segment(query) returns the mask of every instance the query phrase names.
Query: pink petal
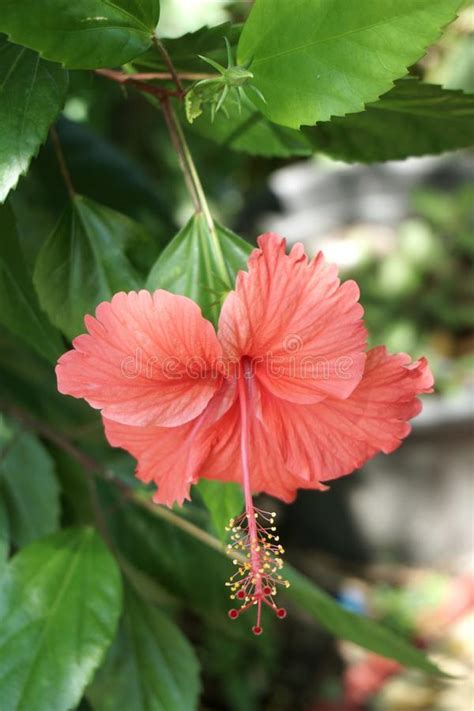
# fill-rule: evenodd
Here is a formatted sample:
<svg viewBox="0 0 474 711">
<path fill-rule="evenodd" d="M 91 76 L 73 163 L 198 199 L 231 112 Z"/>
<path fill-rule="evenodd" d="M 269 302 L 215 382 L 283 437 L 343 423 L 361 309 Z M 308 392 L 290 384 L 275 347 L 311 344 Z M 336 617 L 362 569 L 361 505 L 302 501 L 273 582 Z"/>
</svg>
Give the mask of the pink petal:
<svg viewBox="0 0 474 711">
<path fill-rule="evenodd" d="M 136 477 L 147 483 L 154 481 L 158 486 L 158 490 L 154 497 L 155 502 L 171 506 L 176 502 L 182 506 L 185 499 L 189 499 L 189 490 L 196 477 L 196 472 L 207 455 L 210 445 L 210 440 L 199 436 L 195 420 L 176 427 L 138 426 L 127 425 L 103 418 L 106 436 L 112 446 L 124 449 L 137 459 Z"/>
<path fill-rule="evenodd" d="M 378 347 L 369 351 L 363 378 L 350 397 L 345 400 L 329 398 L 315 405 L 303 406 L 286 403 L 262 392 L 262 417 L 267 428 L 273 431 L 286 466 L 299 478 L 298 487 L 315 488 L 323 481 L 336 478 L 351 472 L 379 452 L 389 453 L 398 447 L 411 430 L 408 420 L 416 416 L 421 410 L 421 404 L 416 395 L 432 392 L 433 378 L 425 358 L 412 364 L 406 354 L 389 355 L 384 347 Z"/>
<path fill-rule="evenodd" d="M 189 496 L 190 487 L 198 480 L 203 464 L 216 440 L 215 420 L 220 420 L 235 400 L 235 385 L 225 383 L 215 395 L 205 410 L 196 418 L 182 425 L 174 427 L 162 427 L 153 425 L 143 426 L 132 426 L 103 418 L 106 437 L 112 446 L 124 449 L 137 459 L 136 476 L 147 484 L 152 481 L 157 484 L 158 490 L 154 497 L 155 502 L 171 506 L 176 502 L 181 505 Z"/>
<path fill-rule="evenodd" d="M 212 325 L 202 317 L 199 307 L 190 299 L 159 290 L 152 294 L 144 290 L 139 292 L 118 293 L 108 302 L 101 303 L 96 309 L 96 318 L 85 316 L 85 323 L 89 332 L 73 340 L 74 349 L 66 353 L 60 358 L 56 369 L 59 392 L 79 398 L 83 398 L 94 408 L 101 409 L 104 417 L 129 425 L 156 425 L 172 426 L 184 424 L 201 413 L 220 385 L 221 379 L 219 368 L 221 349 Z"/>
<path fill-rule="evenodd" d="M 315 403 L 327 397 L 347 398 L 360 380 L 364 369 L 366 334 L 362 321 L 363 310 L 358 302 L 359 290 L 355 282 L 349 281 L 341 285 L 334 265 L 326 264 L 321 253 L 313 261 L 308 261 L 301 244 L 295 245 L 288 256 L 285 252 L 285 241 L 275 234 L 267 233 L 258 239 L 259 248 L 249 258 L 248 273 L 240 272 L 237 278 L 236 290 L 228 295 L 221 312 L 218 335 L 226 357 L 236 362 L 244 355 L 252 359 L 255 373 L 260 381 L 274 395 L 295 403 Z"/>
</svg>

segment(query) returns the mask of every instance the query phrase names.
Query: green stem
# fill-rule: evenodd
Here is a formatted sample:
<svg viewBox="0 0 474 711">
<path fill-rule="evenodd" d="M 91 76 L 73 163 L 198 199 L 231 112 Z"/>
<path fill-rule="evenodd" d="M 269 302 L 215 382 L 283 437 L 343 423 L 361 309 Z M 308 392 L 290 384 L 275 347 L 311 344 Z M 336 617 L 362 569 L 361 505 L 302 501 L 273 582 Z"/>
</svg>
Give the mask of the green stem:
<svg viewBox="0 0 474 711">
<path fill-rule="evenodd" d="M 57 131 L 54 125 L 50 130 L 50 134 L 53 146 L 57 159 L 60 171 L 66 186 L 69 195 L 72 201 L 76 194 L 68 168 Z"/>
<path fill-rule="evenodd" d="M 184 132 L 168 97 L 160 101 L 173 144 L 177 152 L 186 182 L 192 198 L 196 212 L 204 216 L 214 250 L 214 254 L 221 279 L 230 286 L 231 280 L 214 222 L 205 194 L 203 187 L 190 150 Z"/>
<path fill-rule="evenodd" d="M 177 137 L 179 145 L 178 152 L 187 183 L 192 183 L 194 196 L 197 200 L 198 211 L 204 215 L 213 245 L 219 275 L 224 282 L 230 285 L 231 279 L 216 230 L 212 215 L 210 211 L 200 178 L 182 128 L 168 97 L 161 102 L 172 138 Z M 161 54 L 172 76 L 178 91 L 184 95 L 183 87 L 172 60 L 165 47 L 155 35 L 153 41 L 156 48 Z"/>
</svg>

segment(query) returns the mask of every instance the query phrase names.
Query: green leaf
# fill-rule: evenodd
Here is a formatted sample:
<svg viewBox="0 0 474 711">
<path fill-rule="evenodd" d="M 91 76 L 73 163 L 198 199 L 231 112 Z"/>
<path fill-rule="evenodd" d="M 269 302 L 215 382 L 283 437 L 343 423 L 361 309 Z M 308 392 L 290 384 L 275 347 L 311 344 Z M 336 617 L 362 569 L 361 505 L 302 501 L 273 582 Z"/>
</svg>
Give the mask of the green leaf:
<svg viewBox="0 0 474 711">
<path fill-rule="evenodd" d="M 93 312 L 99 302 L 109 300 L 114 293 L 139 288 L 139 281 L 124 252 L 127 241 L 134 238 L 142 229 L 140 225 L 123 215 L 82 196 L 76 196 L 63 214 L 62 218 L 43 246 L 37 258 L 33 279 L 41 304 L 55 325 L 62 329 L 65 334 L 72 337 L 84 330 L 83 320 L 85 314 Z"/>
<path fill-rule="evenodd" d="M 45 315 L 41 310 L 19 245 L 13 215 L 9 207 L 5 205 L 0 207 L 0 322 L 15 334 L 24 340 L 39 353 L 50 361 L 55 362 L 58 356 L 64 349 L 60 336 L 56 330 L 52 327 Z"/>
<path fill-rule="evenodd" d="M 0 431 L 0 486 L 9 517 L 11 537 L 17 547 L 22 547 L 41 537 L 53 532 L 58 529 L 60 508 L 59 501 L 59 489 L 52 460 L 48 452 L 33 434 L 3 425 Z"/>
<path fill-rule="evenodd" d="M 0 695 L 3 711 L 66 711 L 78 704 L 84 690 L 102 659 L 114 635 L 121 608 L 121 582 L 117 565 L 102 541 L 91 528 L 66 530 L 30 545 L 14 557 L 0 580 Z"/>
<path fill-rule="evenodd" d="M 208 73 L 213 71 L 198 55 L 204 56 L 227 66 L 227 60 L 225 36 L 233 49 L 237 46 L 242 26 L 227 22 L 213 27 L 205 26 L 194 32 L 188 33 L 180 37 L 163 40 L 163 44 L 171 57 L 175 68 L 181 72 L 201 72 Z M 133 62 L 135 66 L 150 71 L 169 71 L 161 53 L 153 48 Z"/>
<path fill-rule="evenodd" d="M 93 131 L 85 124 L 80 124 L 61 118 L 56 127 L 61 146 L 77 192 L 140 222 L 145 228 L 127 248 L 127 255 L 137 267 L 147 274 L 162 245 L 175 233 L 175 223 L 171 216 L 172 206 L 143 168 L 129 157 L 120 149 Z M 48 141 L 30 167 L 27 175 L 20 183 L 10 198 L 12 210 L 15 214 L 20 241 L 28 264 L 33 267 L 38 253 L 45 239 L 55 227 L 64 209 L 68 196 L 52 143 Z M 92 84 L 94 105 L 104 87 L 105 81 L 94 80 Z M 90 85 L 91 79 L 89 72 L 73 72 L 86 76 Z"/>
<path fill-rule="evenodd" d="M 231 110 L 229 119 L 218 113 L 213 124 L 209 115 L 204 115 L 192 124 L 192 131 L 229 148 L 257 155 L 285 157 L 293 155 L 309 155 L 315 150 L 347 162 L 371 162 L 402 159 L 412 156 L 435 154 L 471 146 L 474 142 L 474 98 L 459 91 L 448 90 L 435 85 L 425 84 L 414 78 L 405 78 L 398 81 L 393 89 L 376 102 L 368 104 L 365 111 L 343 117 L 335 117 L 327 122 L 321 122 L 313 127 L 304 127 L 299 131 L 278 126 L 270 121 L 247 101 L 242 102 L 242 114 Z"/>
<path fill-rule="evenodd" d="M 301 132 L 278 125 L 268 120 L 249 100 L 243 98 L 241 113 L 236 104 L 226 103 L 229 114 L 227 118 L 222 111 L 217 113 L 213 123 L 209 110 L 205 111 L 192 125 L 191 131 L 233 150 L 266 157 L 286 157 L 311 155 L 313 151 L 310 142 Z"/>
<path fill-rule="evenodd" d="M 214 235 L 209 229 L 204 216 L 196 213 L 190 220 L 166 247 L 151 270 L 145 287 L 151 291 L 159 288 L 187 296 L 199 304 L 205 317 L 216 322 L 222 301 L 233 286 L 236 273 L 245 268 L 247 259 L 251 251 L 251 246 L 228 229 L 216 224 Z"/>
<path fill-rule="evenodd" d="M 4 201 L 10 190 L 15 187 L 20 176 L 26 172 L 31 160 L 47 137 L 49 127 L 56 119 L 64 103 L 68 82 L 68 74 L 60 67 L 43 60 L 34 52 L 10 43 L 0 34 L 0 202 Z"/>
<path fill-rule="evenodd" d="M 233 571 L 232 563 L 218 552 L 174 526 L 166 519 L 135 506 L 131 506 L 126 509 L 121 505 L 121 500 L 115 492 L 110 491 L 106 502 L 107 510 L 111 512 L 108 522 L 115 544 L 122 555 L 133 563 L 136 568 L 150 576 L 169 594 L 187 607 L 211 619 L 225 630 L 232 632 L 236 626 L 227 616 L 227 611 L 230 606 L 227 589 L 224 584 Z M 244 625 L 244 629 L 248 630 L 248 625 Z"/>
<path fill-rule="evenodd" d="M 3 0 L 0 21 L 0 31 L 5 32 L 14 41 L 37 51 L 46 58 L 61 63 L 70 68 L 92 68 L 125 64 L 150 48 L 154 31 L 159 18 L 159 0 L 82 0 L 78 3 L 67 0 Z"/>
<path fill-rule="evenodd" d="M 7 563 L 10 547 L 10 534 L 8 516 L 5 504 L 2 497 L 2 485 L 0 481 L 0 578 L 1 578 Z"/>
<path fill-rule="evenodd" d="M 111 649 L 104 665 L 99 671 L 88 694 L 95 711 L 116 711 L 121 708 L 130 711 L 194 711 L 197 707 L 200 687 L 199 678 L 199 664 L 193 649 L 178 627 L 160 610 L 146 602 L 128 587 L 124 597 L 124 614 L 117 639 Z"/>
<path fill-rule="evenodd" d="M 256 103 L 263 113 L 274 122 L 293 128 L 362 110 L 365 103 L 371 102 L 390 89 L 393 81 L 407 73 L 407 68 L 419 59 L 430 44 L 437 40 L 443 27 L 454 19 L 461 4 L 460 0 L 361 0 L 349 3 L 344 0 L 256 0 L 242 31 L 238 48 L 238 58 L 240 65 L 250 62 L 255 84 L 265 97 L 266 104 L 256 98 Z"/>
<path fill-rule="evenodd" d="M 364 112 L 333 119 L 329 122 L 303 129 L 304 134 L 316 149 L 347 162 L 369 162 L 400 159 L 458 149 L 474 144 L 474 98 L 459 91 L 447 90 L 439 86 L 424 84 L 413 78 L 399 80 L 395 87 L 378 101 L 367 106 Z"/>
<path fill-rule="evenodd" d="M 308 612 L 324 627 L 338 638 L 351 641 L 375 653 L 397 661 L 404 666 L 416 668 L 431 674 L 441 674 L 440 670 L 421 652 L 390 630 L 370 618 L 347 611 L 327 594 L 315 585 L 307 578 L 288 565 L 285 565 L 283 573 L 285 578 L 290 582 L 290 587 L 284 592 L 287 596 Z"/>
<path fill-rule="evenodd" d="M 206 506 L 210 513 L 215 530 L 221 540 L 226 540 L 228 533 L 224 530 L 228 524 L 230 519 L 235 517 L 240 514 L 243 508 L 243 497 L 242 488 L 239 484 L 231 483 L 225 483 L 213 480 L 201 479 L 196 488 L 197 488 Z"/>
</svg>

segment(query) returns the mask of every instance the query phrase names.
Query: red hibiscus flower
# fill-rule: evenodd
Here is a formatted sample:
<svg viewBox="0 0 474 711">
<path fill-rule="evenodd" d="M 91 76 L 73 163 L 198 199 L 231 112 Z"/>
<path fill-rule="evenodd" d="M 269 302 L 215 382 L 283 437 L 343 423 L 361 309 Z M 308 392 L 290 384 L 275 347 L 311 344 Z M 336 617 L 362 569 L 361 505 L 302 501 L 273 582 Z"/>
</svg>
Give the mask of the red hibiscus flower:
<svg viewBox="0 0 474 711">
<path fill-rule="evenodd" d="M 120 293 L 97 307 L 96 318 L 85 316 L 88 333 L 73 340 L 74 349 L 61 356 L 57 368 L 59 392 L 84 399 L 93 407 L 101 410 L 109 444 L 125 449 L 137 459 L 137 477 L 158 485 L 155 501 L 168 505 L 188 499 L 191 486 L 202 477 L 242 483 L 245 496 L 245 513 L 231 524 L 238 571 L 231 580 L 231 595 L 242 602 L 241 610 L 230 610 L 231 618 L 256 603 L 258 619 L 253 631 L 259 635 L 262 603 L 268 604 L 281 618 L 286 613 L 273 602 L 277 584 L 281 581 L 281 547 L 273 532 L 274 515 L 253 508 L 252 493 L 265 492 L 288 502 L 293 499 L 298 488 L 324 489 L 327 481 L 348 474 L 378 452 L 392 452 L 410 432 L 408 421 L 422 409 L 416 395 L 432 391 L 433 379 L 425 358 L 413 363 L 406 354 L 389 355 L 383 346 L 367 351 L 358 287 L 353 280 L 340 284 L 335 266 L 326 264 L 321 253 L 309 262 L 300 243 L 286 256 L 284 240 L 272 233 L 262 235 L 248 262 L 248 272 L 238 273 L 235 290 L 228 294 L 221 311 L 217 333 L 192 300 L 163 291 Z"/>
</svg>

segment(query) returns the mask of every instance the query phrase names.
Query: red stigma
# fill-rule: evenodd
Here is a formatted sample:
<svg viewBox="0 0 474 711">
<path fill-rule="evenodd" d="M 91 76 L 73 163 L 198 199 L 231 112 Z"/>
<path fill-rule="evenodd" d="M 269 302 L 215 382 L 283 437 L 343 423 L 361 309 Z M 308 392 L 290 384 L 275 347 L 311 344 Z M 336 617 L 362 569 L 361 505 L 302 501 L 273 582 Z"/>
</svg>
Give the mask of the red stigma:
<svg viewBox="0 0 474 711">
<path fill-rule="evenodd" d="M 286 610 L 277 606 L 275 599 L 278 586 L 289 587 L 289 583 L 281 575 L 282 562 L 281 556 L 284 551 L 275 534 L 275 514 L 256 509 L 249 500 L 246 511 L 240 516 L 231 520 L 227 528 L 231 535 L 231 542 L 228 546 L 228 553 L 234 557 L 233 562 L 237 569 L 226 584 L 230 589 L 230 599 L 240 601 L 240 608 L 229 610 L 229 618 L 234 619 L 247 610 L 254 610 L 256 614 L 256 623 L 252 629 L 253 633 L 259 636 L 262 632 L 261 619 L 262 610 L 266 607 L 270 608 L 279 620 L 286 617 Z"/>
</svg>

